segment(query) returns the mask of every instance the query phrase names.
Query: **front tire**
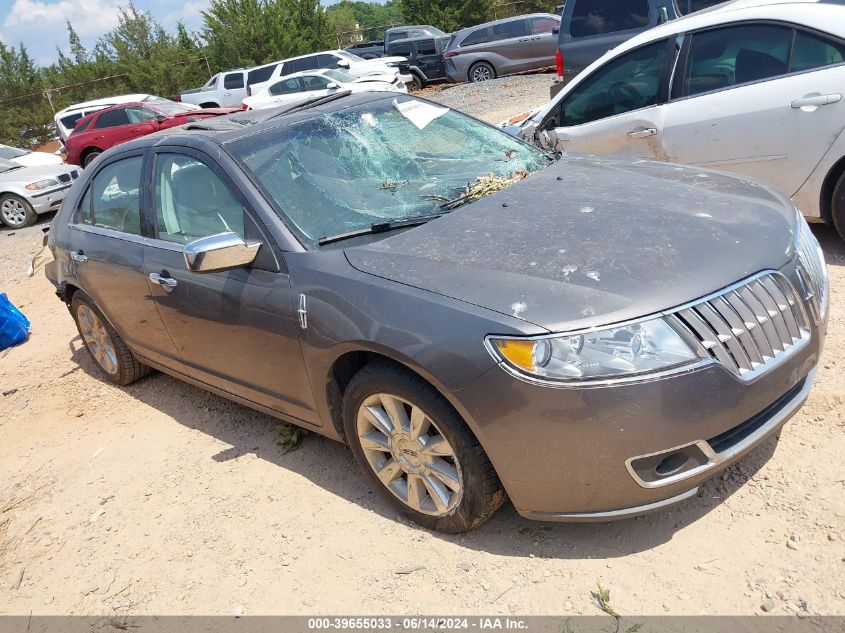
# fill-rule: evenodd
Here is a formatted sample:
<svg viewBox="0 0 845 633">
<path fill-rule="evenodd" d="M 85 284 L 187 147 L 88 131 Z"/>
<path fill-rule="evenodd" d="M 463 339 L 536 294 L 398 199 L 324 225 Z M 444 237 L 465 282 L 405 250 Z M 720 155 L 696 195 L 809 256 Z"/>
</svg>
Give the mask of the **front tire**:
<svg viewBox="0 0 845 633">
<path fill-rule="evenodd" d="M 490 64 L 486 62 L 477 62 L 470 67 L 468 74 L 470 82 L 475 83 L 496 79 L 496 72 L 494 67 Z"/>
<path fill-rule="evenodd" d="M 449 533 L 467 532 L 483 524 L 504 501 L 504 491 L 489 459 L 478 441 L 455 410 L 434 388 L 408 369 L 387 363 L 375 363 L 365 367 L 353 377 L 344 395 L 343 416 L 345 432 L 356 461 L 372 483 L 396 509 L 423 527 Z"/>
<path fill-rule="evenodd" d="M 845 241 L 845 172 L 840 177 L 834 189 L 831 204 L 831 208 L 833 224 L 840 237 Z"/>
<path fill-rule="evenodd" d="M 12 194 L 5 194 L 0 197 L 0 219 L 2 223 L 14 229 L 20 229 L 34 224 L 37 219 L 37 214 L 29 202 L 22 197 Z"/>
<path fill-rule="evenodd" d="M 80 290 L 74 293 L 70 307 L 80 335 L 87 349 L 103 377 L 109 381 L 123 386 L 128 385 L 150 374 L 150 368 L 139 363 L 117 332 L 111 326 L 89 296 Z"/>
<path fill-rule="evenodd" d="M 423 89 L 425 86 L 425 84 L 421 78 L 416 74 L 412 72 L 412 78 L 411 89 L 417 91 Z"/>
</svg>

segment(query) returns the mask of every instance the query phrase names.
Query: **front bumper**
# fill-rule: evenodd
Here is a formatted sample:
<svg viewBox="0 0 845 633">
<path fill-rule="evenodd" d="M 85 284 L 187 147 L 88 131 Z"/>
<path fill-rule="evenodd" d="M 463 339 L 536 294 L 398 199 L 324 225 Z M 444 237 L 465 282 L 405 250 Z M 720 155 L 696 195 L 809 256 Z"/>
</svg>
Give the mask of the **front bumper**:
<svg viewBox="0 0 845 633">
<path fill-rule="evenodd" d="M 32 192 L 28 192 L 26 198 L 33 208 L 36 213 L 40 214 L 58 210 L 66 194 L 72 183 L 71 183 L 47 190 Z"/>
<path fill-rule="evenodd" d="M 742 381 L 718 361 L 655 380 L 576 388 L 555 388 L 515 378 L 497 366 L 454 395 L 489 456 L 507 492 L 520 514 L 531 519 L 562 521 L 606 521 L 645 514 L 691 498 L 700 485 L 743 457 L 770 437 L 799 410 L 809 394 L 824 341 L 826 324 L 810 325 L 811 336 L 805 345 L 757 378 Z"/>
</svg>

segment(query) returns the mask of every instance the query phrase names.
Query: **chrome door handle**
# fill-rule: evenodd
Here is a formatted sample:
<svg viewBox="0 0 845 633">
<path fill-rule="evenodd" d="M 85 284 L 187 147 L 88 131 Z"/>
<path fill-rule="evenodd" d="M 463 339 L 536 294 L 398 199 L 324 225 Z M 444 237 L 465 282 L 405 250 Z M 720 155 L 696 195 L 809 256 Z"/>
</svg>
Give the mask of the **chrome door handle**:
<svg viewBox="0 0 845 633">
<path fill-rule="evenodd" d="M 628 132 L 627 137 L 634 139 L 645 138 L 657 135 L 657 128 L 647 128 L 647 129 L 636 131 L 632 131 Z"/>
<path fill-rule="evenodd" d="M 167 288 L 172 288 L 176 287 L 178 283 L 177 280 L 169 277 L 164 277 L 158 273 L 150 273 L 149 276 L 150 281 L 156 284 L 163 286 Z"/>
<path fill-rule="evenodd" d="M 88 257 L 81 251 L 71 251 L 70 254 L 72 260 L 79 263 L 83 263 L 87 261 Z"/>
<path fill-rule="evenodd" d="M 800 109 L 806 107 L 823 106 L 839 102 L 842 98 L 842 94 L 830 94 L 826 95 L 822 95 L 814 96 L 792 101 L 791 106 L 794 109 Z"/>
</svg>

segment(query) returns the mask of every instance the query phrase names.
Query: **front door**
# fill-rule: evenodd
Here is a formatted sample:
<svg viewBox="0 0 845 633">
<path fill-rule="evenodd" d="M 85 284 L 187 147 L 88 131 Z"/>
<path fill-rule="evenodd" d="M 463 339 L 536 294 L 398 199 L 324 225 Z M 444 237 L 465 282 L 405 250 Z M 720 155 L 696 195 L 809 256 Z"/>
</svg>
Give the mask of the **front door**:
<svg viewBox="0 0 845 633">
<path fill-rule="evenodd" d="M 143 153 L 101 165 L 83 195 L 71 222 L 70 241 L 71 256 L 80 288 L 90 295 L 112 325 L 133 351 L 151 360 L 177 369 L 181 367 L 175 348 L 163 325 L 149 293 L 143 262 L 144 252 L 140 211 L 143 194 L 142 179 Z"/>
<path fill-rule="evenodd" d="M 789 195 L 794 195 L 810 175 L 841 130 L 845 116 L 845 73 L 841 67 L 845 57 L 845 44 L 822 35 L 781 25 L 746 24 L 703 31 L 691 35 L 685 65 L 680 66 L 674 83 L 676 92 L 666 111 L 664 142 L 667 158 L 672 161 L 737 172 L 761 180 Z"/>
<path fill-rule="evenodd" d="M 207 384 L 263 406 L 312 423 L 319 423 L 300 348 L 298 325 L 289 277 L 284 268 L 284 260 L 232 184 L 210 159 L 201 154 L 173 153 L 163 150 L 156 154 L 153 170 L 154 237 L 145 248 L 145 270 L 150 290 L 166 327 L 172 338 L 190 375 Z M 244 238 L 262 241 L 257 259 L 251 267 L 211 273 L 193 273 L 186 268 L 182 246 L 192 240 L 223 232 L 234 232 Z"/>
<path fill-rule="evenodd" d="M 673 52 L 673 45 L 667 40 L 662 40 L 628 52 L 609 62 L 569 89 L 558 106 L 550 112 L 540 130 L 555 128 L 551 141 L 559 151 L 617 155 L 636 158 L 663 159 L 662 137 L 663 121 L 666 108 L 663 92 Z"/>
</svg>

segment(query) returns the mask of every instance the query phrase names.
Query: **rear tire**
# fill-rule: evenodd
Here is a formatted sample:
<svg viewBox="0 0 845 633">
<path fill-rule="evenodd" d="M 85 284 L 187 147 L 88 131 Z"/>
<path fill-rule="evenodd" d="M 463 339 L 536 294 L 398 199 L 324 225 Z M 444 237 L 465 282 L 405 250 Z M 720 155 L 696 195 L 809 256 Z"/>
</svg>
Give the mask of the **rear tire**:
<svg viewBox="0 0 845 633">
<path fill-rule="evenodd" d="M 471 66 L 468 73 L 469 81 L 472 83 L 476 83 L 496 79 L 496 72 L 494 67 L 490 64 L 486 62 L 477 62 Z"/>
<path fill-rule="evenodd" d="M 14 194 L 5 194 L 0 197 L 0 221 L 11 228 L 16 229 L 24 228 L 34 224 L 38 217 L 31 204 L 23 198 Z"/>
<path fill-rule="evenodd" d="M 420 90 L 424 88 L 425 84 L 421 78 L 416 74 L 412 73 L 412 82 L 410 86 L 412 90 Z"/>
<path fill-rule="evenodd" d="M 88 152 L 87 152 L 82 160 L 83 168 L 87 168 L 102 152 L 98 150 L 93 150 Z"/>
<path fill-rule="evenodd" d="M 475 529 L 489 519 L 504 501 L 505 494 L 496 472 L 482 447 L 456 411 L 436 389 L 407 368 L 384 362 L 364 366 L 350 381 L 343 398 L 343 415 L 344 429 L 356 461 L 370 481 L 394 508 L 425 528 L 450 533 L 460 533 Z"/>
<path fill-rule="evenodd" d="M 70 306 L 72 315 L 87 349 L 103 377 L 109 381 L 123 386 L 128 385 L 148 375 L 152 370 L 138 361 L 89 296 L 81 290 L 77 290 L 73 295 Z"/>
<path fill-rule="evenodd" d="M 840 237 L 845 241 L 845 172 L 840 177 L 834 189 L 831 204 L 831 211 L 833 224 Z"/>
</svg>

